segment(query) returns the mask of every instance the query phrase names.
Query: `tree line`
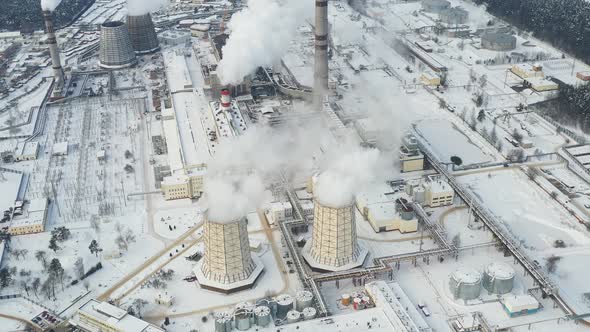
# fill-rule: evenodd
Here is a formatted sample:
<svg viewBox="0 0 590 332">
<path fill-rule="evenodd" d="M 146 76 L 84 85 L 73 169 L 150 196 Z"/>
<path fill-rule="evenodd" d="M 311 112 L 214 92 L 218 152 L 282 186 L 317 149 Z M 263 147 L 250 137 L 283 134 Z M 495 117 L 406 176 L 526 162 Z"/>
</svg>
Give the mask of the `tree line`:
<svg viewBox="0 0 590 332">
<path fill-rule="evenodd" d="M 532 32 L 536 37 L 549 41 L 556 47 L 567 51 L 586 61 L 590 61 L 590 2 L 585 0 L 473 0 L 478 5 L 485 4 L 490 13 L 507 21 L 523 30 Z"/>
</svg>

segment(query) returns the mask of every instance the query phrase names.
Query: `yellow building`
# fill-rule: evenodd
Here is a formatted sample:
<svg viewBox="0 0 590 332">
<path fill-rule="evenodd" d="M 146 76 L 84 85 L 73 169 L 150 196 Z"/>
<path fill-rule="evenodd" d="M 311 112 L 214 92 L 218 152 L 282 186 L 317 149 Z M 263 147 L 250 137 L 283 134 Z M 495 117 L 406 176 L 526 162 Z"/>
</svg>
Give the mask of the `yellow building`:
<svg viewBox="0 0 590 332">
<path fill-rule="evenodd" d="M 532 89 L 538 92 L 550 91 L 557 90 L 559 89 L 559 85 L 553 81 L 538 77 L 533 77 L 525 80 L 525 82 L 529 84 Z"/>
<path fill-rule="evenodd" d="M 523 79 L 535 77 L 544 78 L 545 76 L 541 66 L 537 64 L 532 65 L 528 63 L 522 64 L 516 64 L 511 67 L 511 72 Z"/>
<path fill-rule="evenodd" d="M 166 200 L 171 200 L 189 198 L 197 198 L 201 196 L 203 192 L 205 167 L 193 169 L 188 172 L 182 171 L 164 178 L 161 184 L 161 189 Z"/>
<path fill-rule="evenodd" d="M 165 330 L 157 326 L 130 315 L 126 311 L 119 308 L 106 302 L 101 302 L 91 299 L 78 309 L 76 316 L 69 322 L 74 326 L 84 331 L 91 332 L 101 331 L 102 332 L 164 332 Z"/>
<path fill-rule="evenodd" d="M 385 202 L 381 203 L 370 204 L 364 208 L 363 213 L 375 232 L 392 231 L 397 230 L 402 233 L 416 232 L 418 228 L 418 221 L 414 213 L 410 213 L 404 216 L 397 210 L 395 202 Z"/>
<path fill-rule="evenodd" d="M 425 205 L 432 207 L 446 206 L 453 204 L 454 196 L 454 191 L 450 185 L 445 181 L 439 178 L 435 178 L 431 177 L 428 182 L 424 185 L 425 189 Z"/>
<path fill-rule="evenodd" d="M 440 76 L 436 75 L 436 74 L 430 71 L 426 71 L 428 72 L 423 72 L 420 77 L 421 82 L 425 85 L 432 86 L 437 86 L 441 85 L 441 80 Z"/>
<path fill-rule="evenodd" d="M 400 160 L 402 168 L 402 172 L 409 172 L 416 171 L 424 169 L 424 155 L 420 151 L 418 147 L 417 139 L 412 135 L 406 135 L 403 139 L 403 144 L 400 150 Z"/>
<path fill-rule="evenodd" d="M 23 215 L 15 216 L 10 225 L 8 231 L 9 234 L 14 235 L 19 235 L 39 233 L 44 232 L 47 217 L 48 203 L 47 199 L 43 198 L 44 199 L 36 199 L 31 201 L 28 205 L 24 207 Z"/>
</svg>

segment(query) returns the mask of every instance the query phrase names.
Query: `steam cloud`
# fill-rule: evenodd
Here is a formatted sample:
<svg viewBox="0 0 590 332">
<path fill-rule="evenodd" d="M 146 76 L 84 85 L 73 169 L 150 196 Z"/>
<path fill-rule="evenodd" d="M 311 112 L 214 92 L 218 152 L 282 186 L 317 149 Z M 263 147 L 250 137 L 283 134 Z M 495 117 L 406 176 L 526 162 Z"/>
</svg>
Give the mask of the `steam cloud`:
<svg viewBox="0 0 590 332">
<path fill-rule="evenodd" d="M 41 6 L 44 11 L 54 11 L 61 2 L 61 0 L 41 0 Z"/>
<path fill-rule="evenodd" d="M 369 185 L 378 181 L 383 181 L 393 172 L 393 161 L 389 156 L 392 154 L 386 154 L 382 153 L 377 149 L 362 148 L 357 145 L 341 145 L 327 153 L 321 166 L 322 171 L 319 175 L 314 186 L 314 194 L 320 203 L 332 207 L 343 207 L 352 203 L 356 193 L 363 190 Z"/>
<path fill-rule="evenodd" d="M 208 170 L 205 180 L 205 197 L 204 204 L 208 210 L 208 217 L 217 222 L 229 222 L 242 217 L 254 210 L 262 207 L 271 201 L 272 196 L 265 190 L 279 170 L 295 171 L 310 167 L 313 148 L 317 141 L 316 130 L 295 126 L 286 128 L 276 129 L 261 127 L 252 127 L 243 135 L 221 144 L 214 157 L 208 165 Z"/>
<path fill-rule="evenodd" d="M 128 10 L 128 14 L 134 16 L 144 15 L 148 13 L 157 11 L 162 8 L 168 5 L 169 1 L 167 0 L 127 0 Z"/>
<path fill-rule="evenodd" d="M 217 70 L 222 84 L 240 84 L 244 77 L 253 72 L 260 66 L 271 66 L 284 55 L 298 25 L 303 23 L 306 17 L 310 17 L 313 11 L 312 1 L 290 0 L 248 0 L 247 6 L 241 11 L 233 15 L 228 25 L 232 32 L 222 51 L 223 56 Z"/>
</svg>

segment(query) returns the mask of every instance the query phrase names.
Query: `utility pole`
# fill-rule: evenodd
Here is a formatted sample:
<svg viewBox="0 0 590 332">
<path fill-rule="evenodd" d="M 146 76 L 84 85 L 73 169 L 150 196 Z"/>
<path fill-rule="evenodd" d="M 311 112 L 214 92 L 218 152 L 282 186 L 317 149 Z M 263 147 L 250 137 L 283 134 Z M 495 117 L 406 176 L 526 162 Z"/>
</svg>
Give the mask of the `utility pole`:
<svg viewBox="0 0 590 332">
<path fill-rule="evenodd" d="M 126 197 L 124 188 L 122 179 L 121 182 L 121 189 L 123 194 L 123 198 L 124 200 L 125 206 L 127 206 Z"/>
</svg>

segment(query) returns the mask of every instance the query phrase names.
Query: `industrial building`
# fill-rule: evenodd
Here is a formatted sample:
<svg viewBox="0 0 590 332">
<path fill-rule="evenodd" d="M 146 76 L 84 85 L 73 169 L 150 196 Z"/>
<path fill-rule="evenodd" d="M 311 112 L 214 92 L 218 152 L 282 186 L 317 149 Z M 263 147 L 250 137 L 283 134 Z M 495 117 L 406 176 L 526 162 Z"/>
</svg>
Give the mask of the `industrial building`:
<svg viewBox="0 0 590 332">
<path fill-rule="evenodd" d="M 307 242 L 303 250 L 303 256 L 312 269 L 320 271 L 342 271 L 361 266 L 369 251 L 358 244 L 357 237 L 355 216 L 353 203 L 338 207 L 333 207 L 323 204 L 316 198 L 314 201 L 314 221 L 312 233 L 312 240 Z"/>
<path fill-rule="evenodd" d="M 45 198 L 41 198 L 35 199 L 27 203 L 23 202 L 16 202 L 14 212 L 15 216 L 12 220 L 8 229 L 8 233 L 12 235 L 19 235 L 39 233 L 44 232 L 47 219 L 48 207 L 48 200 Z"/>
<path fill-rule="evenodd" d="M 102 24 L 101 27 L 99 61 L 100 67 L 107 69 L 117 69 L 129 67 L 135 65 L 137 61 L 127 26 L 123 22 L 117 21 L 110 21 Z"/>
<path fill-rule="evenodd" d="M 590 71 L 583 71 L 581 72 L 577 72 L 576 75 L 577 78 L 583 81 L 587 81 L 586 82 L 590 81 Z"/>
<path fill-rule="evenodd" d="M 38 155 L 40 146 L 38 142 L 22 142 L 18 143 L 15 155 L 15 161 L 25 161 L 36 160 Z"/>
<path fill-rule="evenodd" d="M 425 85 L 430 86 L 437 86 L 441 85 L 441 80 L 440 76 L 431 71 L 426 71 L 422 73 L 420 77 L 420 81 Z"/>
<path fill-rule="evenodd" d="M 191 33 L 186 31 L 174 30 L 169 30 L 164 32 L 159 35 L 159 39 L 162 44 L 171 46 L 183 44 L 189 42 L 191 37 Z"/>
<path fill-rule="evenodd" d="M 407 194 L 416 202 L 431 207 L 436 207 L 452 205 L 455 195 L 454 191 L 448 182 L 439 176 L 432 176 L 431 174 L 425 182 L 421 179 L 416 179 L 408 181 L 405 188 Z"/>
<path fill-rule="evenodd" d="M 417 232 L 418 224 L 418 220 L 410 202 L 404 197 L 408 197 L 403 193 L 399 193 L 393 195 L 386 194 L 387 188 L 378 188 L 384 190 L 378 190 L 371 192 L 362 192 L 356 195 L 355 202 L 357 208 L 365 219 L 371 226 L 375 232 L 394 231 L 398 231 L 402 233 Z"/>
<path fill-rule="evenodd" d="M 525 79 L 524 78 L 523 84 L 524 82 L 524 86 L 529 87 L 533 90 L 537 92 L 541 92 L 558 90 L 559 88 L 559 84 L 551 80 L 541 77 L 533 77 Z"/>
<path fill-rule="evenodd" d="M 203 236 L 205 245 L 204 256 L 195 267 L 194 272 L 201 287 L 206 289 L 228 294 L 253 287 L 264 268 L 263 264 L 256 254 L 251 253 L 248 235 L 246 218 L 228 221 L 215 221 L 207 216 L 204 225 L 204 232 Z"/>
<path fill-rule="evenodd" d="M 432 13 L 440 13 L 450 8 L 451 5 L 449 1 L 445 0 L 423 0 L 422 3 L 422 7 L 424 11 Z"/>
<path fill-rule="evenodd" d="M 508 33 L 492 32 L 488 32 L 483 34 L 481 38 L 481 42 L 482 48 L 490 50 L 499 51 L 509 51 L 515 49 L 517 40 L 516 37 Z"/>
<path fill-rule="evenodd" d="M 452 8 L 446 9 L 440 12 L 439 17 L 442 22 L 451 25 L 465 24 L 467 22 L 469 14 L 466 10 L 460 7 L 454 7 Z"/>
<path fill-rule="evenodd" d="M 203 180 L 206 170 L 206 166 L 202 164 L 202 167 L 194 168 L 188 171 L 178 171 L 170 176 L 164 177 L 161 185 L 161 189 L 165 199 L 170 200 L 189 198 L 197 198 L 201 196 L 204 189 L 203 184 Z"/>
<path fill-rule="evenodd" d="M 409 172 L 423 170 L 424 168 L 424 155 L 420 151 L 418 147 L 418 143 L 416 137 L 410 134 L 405 136 L 402 141 L 402 146 L 400 149 L 400 156 L 401 168 L 402 172 Z"/>
<path fill-rule="evenodd" d="M 532 314 L 538 311 L 540 307 L 539 302 L 531 295 L 526 294 L 524 295 L 518 295 L 508 296 L 504 297 L 501 301 L 503 307 L 510 317 L 515 317 L 523 315 Z"/>
<path fill-rule="evenodd" d="M 151 14 L 147 13 L 148 14 L 134 16 L 130 15 L 127 16 L 127 25 L 129 32 L 131 43 L 137 55 L 154 53 L 160 49 L 156 31 L 152 19 Z"/>
<path fill-rule="evenodd" d="M 545 77 L 542 66 L 539 64 L 521 63 L 523 64 L 514 64 L 509 70 L 517 76 L 523 79 L 538 78 L 543 78 Z"/>
<path fill-rule="evenodd" d="M 91 299 L 79 308 L 75 317 L 69 322 L 75 327 L 87 332 L 94 332 L 98 331 L 111 332 L 163 332 L 166 330 L 142 320 L 131 315 L 126 311 L 115 306 L 107 302 L 101 302 Z"/>
<path fill-rule="evenodd" d="M 449 283 L 450 290 L 455 299 L 470 300 L 478 298 L 480 294 L 481 286 L 481 273 L 474 269 L 470 268 L 462 267 L 454 271 L 451 275 Z"/>
</svg>

